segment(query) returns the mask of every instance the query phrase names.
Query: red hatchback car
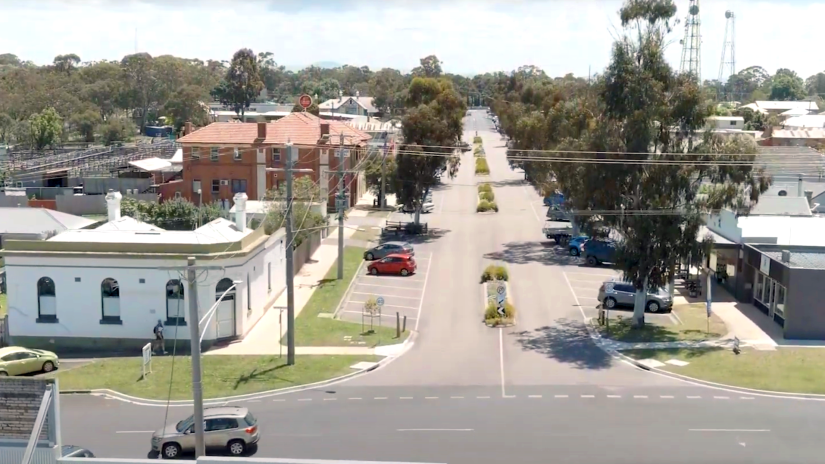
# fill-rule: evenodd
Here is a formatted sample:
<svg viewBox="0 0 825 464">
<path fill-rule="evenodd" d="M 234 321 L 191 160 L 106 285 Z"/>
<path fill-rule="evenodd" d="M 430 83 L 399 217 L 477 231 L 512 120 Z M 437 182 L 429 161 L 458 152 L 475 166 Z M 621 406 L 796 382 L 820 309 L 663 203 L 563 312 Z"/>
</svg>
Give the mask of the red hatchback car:
<svg viewBox="0 0 825 464">
<path fill-rule="evenodd" d="M 373 262 L 368 267 L 368 272 L 373 275 L 384 274 L 398 274 L 405 276 L 415 273 L 417 266 L 413 256 L 405 254 L 390 254 L 384 258 Z"/>
</svg>

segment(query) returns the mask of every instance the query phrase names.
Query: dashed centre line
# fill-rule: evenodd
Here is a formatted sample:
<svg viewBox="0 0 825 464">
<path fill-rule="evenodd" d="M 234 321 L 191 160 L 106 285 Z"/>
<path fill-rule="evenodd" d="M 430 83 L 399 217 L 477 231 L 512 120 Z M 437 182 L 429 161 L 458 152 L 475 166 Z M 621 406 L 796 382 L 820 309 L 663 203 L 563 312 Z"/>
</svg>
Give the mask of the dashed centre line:
<svg viewBox="0 0 825 464">
<path fill-rule="evenodd" d="M 366 398 L 362 397 L 332 398 L 289 398 L 291 399 L 280 398 L 272 399 L 271 402 L 285 402 L 289 401 L 306 402 L 311 402 L 315 400 L 319 400 L 324 402 L 335 401 L 342 399 L 353 401 L 371 400 L 376 401 L 409 400 L 424 400 L 428 401 L 447 400 L 464 400 L 468 398 L 475 399 L 491 399 L 495 400 L 502 399 L 527 398 L 532 399 L 544 399 L 548 398 L 561 399 L 572 398 L 567 394 L 541 395 L 543 394 L 530 394 L 528 395 L 511 395 L 497 396 L 481 395 L 472 397 L 460 396 L 421 396 L 417 397 L 411 396 L 402 396 L 396 397 L 382 396 L 370 397 Z M 674 400 L 681 399 L 699 400 L 704 398 L 698 395 L 677 396 L 671 395 L 657 395 L 653 396 L 645 395 L 629 395 L 625 396 L 616 394 L 597 395 L 593 394 L 572 395 L 572 397 L 583 399 L 598 399 L 602 398 L 613 399 L 631 398 L 636 399 L 645 399 L 654 398 Z M 747 400 L 752 401 L 757 398 L 750 396 L 740 396 L 736 397 L 724 396 L 704 397 L 709 400 Z M 256 402 L 259 400 L 249 400 L 249 403 Z"/>
</svg>

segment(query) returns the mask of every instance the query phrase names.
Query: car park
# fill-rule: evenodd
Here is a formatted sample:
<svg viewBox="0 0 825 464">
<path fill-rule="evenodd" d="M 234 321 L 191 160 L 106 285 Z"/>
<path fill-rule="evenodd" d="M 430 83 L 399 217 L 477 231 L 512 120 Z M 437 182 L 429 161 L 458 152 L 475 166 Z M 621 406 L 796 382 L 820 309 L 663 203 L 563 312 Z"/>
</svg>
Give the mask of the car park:
<svg viewBox="0 0 825 464">
<path fill-rule="evenodd" d="M 371 261 L 383 258 L 391 254 L 404 254 L 412 256 L 415 254 L 413 246 L 411 244 L 404 242 L 400 242 L 390 241 L 392 242 L 387 242 L 367 250 L 364 254 L 364 260 Z"/>
<path fill-rule="evenodd" d="M 39 372 L 50 372 L 58 368 L 59 364 L 58 356 L 54 353 L 49 351 L 16 347 L 11 347 L 0 348 L 0 376 L 13 376 L 24 375 Z"/>
<path fill-rule="evenodd" d="M 568 251 L 571 256 L 580 256 L 582 252 L 584 244 L 590 238 L 587 236 L 579 236 L 570 239 L 568 243 Z"/>
<path fill-rule="evenodd" d="M 367 269 L 369 273 L 373 275 L 386 274 L 397 274 L 404 276 L 414 274 L 417 268 L 417 265 L 413 256 L 404 254 L 390 254 L 382 259 L 371 263 Z"/>
<path fill-rule="evenodd" d="M 230 455 L 240 456 L 252 445 L 258 442 L 260 435 L 257 420 L 246 407 L 216 407 L 214 408 L 205 408 L 203 412 L 204 422 L 204 442 L 207 448 L 222 448 L 228 451 Z M 196 436 L 194 430 L 194 415 L 154 432 L 151 439 L 152 450 L 160 453 L 162 457 L 168 459 L 179 458 L 181 453 L 194 451 L 196 444 Z"/>
<path fill-rule="evenodd" d="M 603 283 L 599 289 L 598 299 L 606 309 L 614 309 L 622 307 L 628 307 L 633 308 L 635 304 L 636 289 L 631 283 L 612 280 Z M 671 311 L 673 304 L 672 299 L 667 291 L 663 289 L 656 289 L 647 293 L 645 305 L 646 312 L 657 313 L 661 311 Z"/>
</svg>

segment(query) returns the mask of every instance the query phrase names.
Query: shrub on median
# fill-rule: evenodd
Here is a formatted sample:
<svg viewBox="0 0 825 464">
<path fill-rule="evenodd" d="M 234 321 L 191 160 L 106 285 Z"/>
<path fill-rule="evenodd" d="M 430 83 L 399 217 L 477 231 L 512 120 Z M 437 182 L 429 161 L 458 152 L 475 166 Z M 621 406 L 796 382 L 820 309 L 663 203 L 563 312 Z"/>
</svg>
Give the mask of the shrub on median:
<svg viewBox="0 0 825 464">
<path fill-rule="evenodd" d="M 488 164 L 485 158 L 476 158 L 475 171 L 475 175 L 487 175 L 490 173 Z"/>
<path fill-rule="evenodd" d="M 475 136 L 473 139 L 473 143 L 480 144 L 482 143 L 482 138 L 479 136 Z"/>
<path fill-rule="evenodd" d="M 509 275 L 506 267 L 497 265 L 488 265 L 482 273 L 481 280 L 482 283 L 493 281 L 509 281 Z"/>
<path fill-rule="evenodd" d="M 485 311 L 485 323 L 492 325 L 496 325 L 513 322 L 515 317 L 515 309 L 511 303 L 505 301 L 504 307 L 505 313 L 503 317 L 498 313 L 498 309 L 496 303 L 492 301 L 488 301 Z"/>
<path fill-rule="evenodd" d="M 484 183 L 478 185 L 478 191 L 479 193 L 488 192 L 492 192 L 493 190 L 491 185 L 486 183 Z"/>
<path fill-rule="evenodd" d="M 487 212 L 491 211 L 498 212 L 498 206 L 494 201 L 480 200 L 477 206 L 477 212 Z"/>
<path fill-rule="evenodd" d="M 495 198 L 494 193 L 492 192 L 488 192 L 484 191 L 486 192 L 481 192 L 479 195 L 480 200 L 484 201 L 493 202 L 494 202 Z"/>
</svg>

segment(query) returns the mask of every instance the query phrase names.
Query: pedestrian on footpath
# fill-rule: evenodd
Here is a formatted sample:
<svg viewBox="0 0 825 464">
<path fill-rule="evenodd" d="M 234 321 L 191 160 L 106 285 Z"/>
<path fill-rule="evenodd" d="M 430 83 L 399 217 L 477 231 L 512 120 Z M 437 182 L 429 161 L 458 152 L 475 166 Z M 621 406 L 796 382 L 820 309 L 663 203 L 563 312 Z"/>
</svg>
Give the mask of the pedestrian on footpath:
<svg viewBox="0 0 825 464">
<path fill-rule="evenodd" d="M 164 328 L 161 320 L 158 320 L 157 325 L 155 326 L 153 331 L 155 336 L 155 351 L 163 354 L 167 354 L 165 348 L 164 337 L 163 332 Z"/>
</svg>

